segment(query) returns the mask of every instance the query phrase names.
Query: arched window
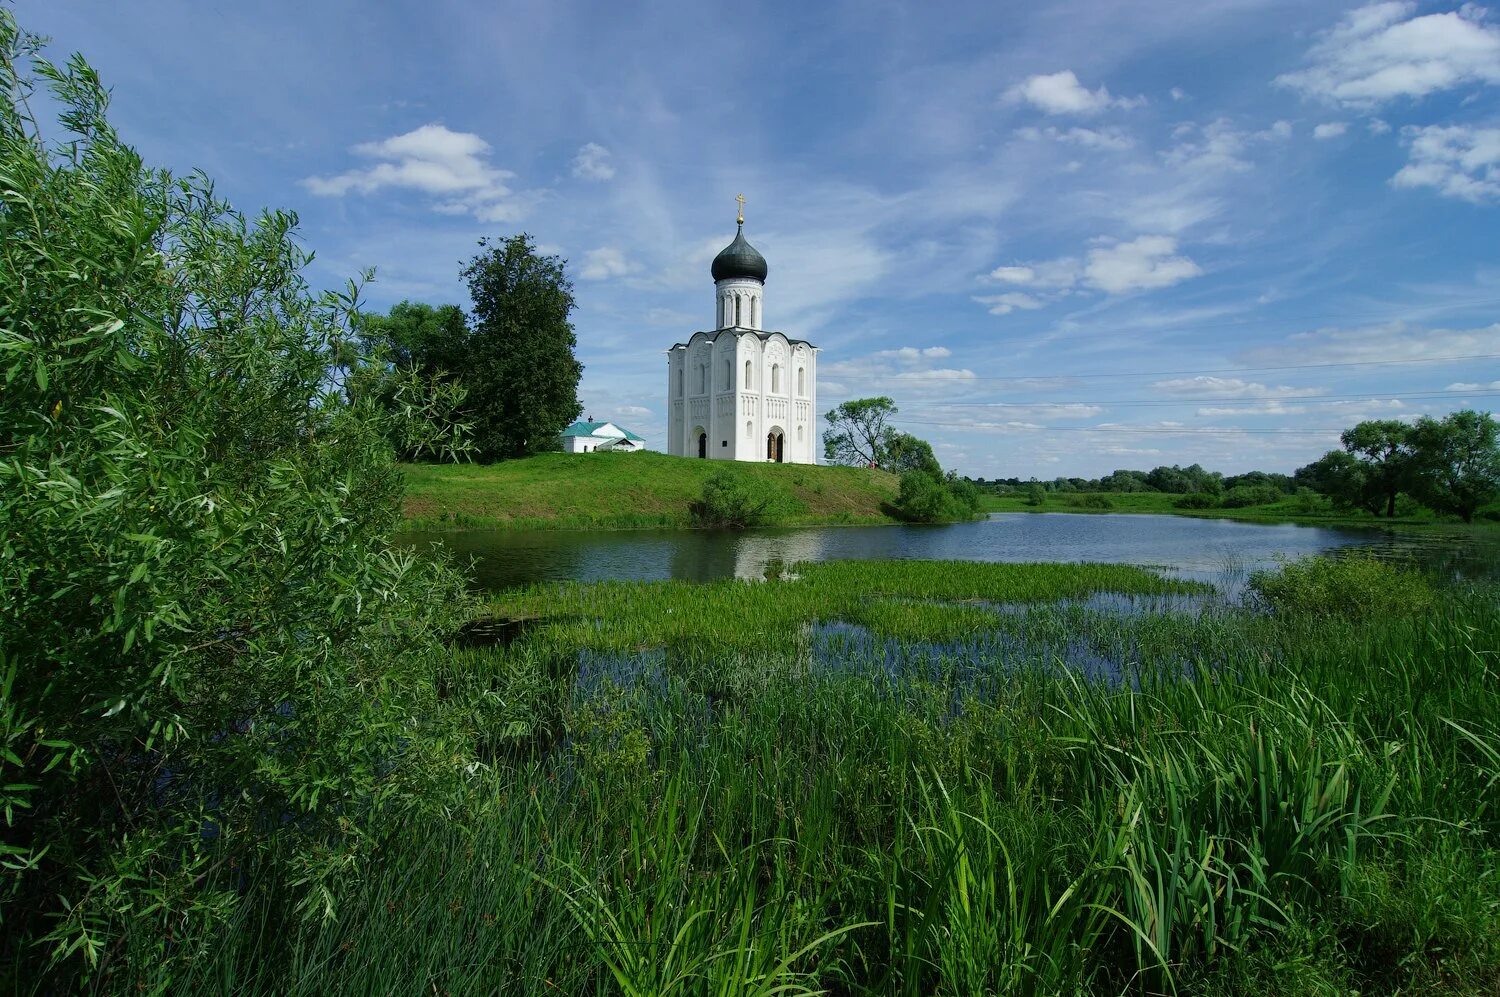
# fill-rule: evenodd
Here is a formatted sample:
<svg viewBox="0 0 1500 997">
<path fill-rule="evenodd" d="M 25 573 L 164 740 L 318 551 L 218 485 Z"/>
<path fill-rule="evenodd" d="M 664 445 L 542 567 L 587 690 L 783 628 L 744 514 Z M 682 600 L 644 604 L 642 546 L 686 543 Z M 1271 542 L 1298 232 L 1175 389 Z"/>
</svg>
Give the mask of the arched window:
<svg viewBox="0 0 1500 997">
<path fill-rule="evenodd" d="M 723 366 L 723 383 L 722 388 L 727 391 L 731 386 L 731 360 L 725 359 Z"/>
<path fill-rule="evenodd" d="M 753 386 L 752 382 L 753 372 L 752 361 L 746 359 L 744 366 L 744 380 L 742 386 L 743 390 L 752 390 Z"/>
<path fill-rule="evenodd" d="M 736 294 L 734 299 L 735 303 L 734 316 L 734 325 L 737 327 L 741 325 L 742 301 L 742 296 Z"/>
<path fill-rule="evenodd" d="M 798 396 L 805 396 L 806 392 L 805 379 L 805 368 L 799 367 L 797 373 L 797 392 Z"/>
<path fill-rule="evenodd" d="M 685 393 L 684 376 L 684 369 L 680 367 L 677 371 L 677 389 L 679 397 L 683 396 Z"/>
<path fill-rule="evenodd" d="M 779 365 L 773 364 L 771 370 L 771 393 L 777 393 L 780 391 L 779 378 Z"/>
<path fill-rule="evenodd" d="M 752 422 L 748 421 L 745 423 L 747 437 L 753 436 L 753 426 Z"/>
<path fill-rule="evenodd" d="M 699 385 L 698 390 L 699 394 L 707 392 L 707 364 L 700 364 L 698 369 L 699 377 Z"/>
</svg>

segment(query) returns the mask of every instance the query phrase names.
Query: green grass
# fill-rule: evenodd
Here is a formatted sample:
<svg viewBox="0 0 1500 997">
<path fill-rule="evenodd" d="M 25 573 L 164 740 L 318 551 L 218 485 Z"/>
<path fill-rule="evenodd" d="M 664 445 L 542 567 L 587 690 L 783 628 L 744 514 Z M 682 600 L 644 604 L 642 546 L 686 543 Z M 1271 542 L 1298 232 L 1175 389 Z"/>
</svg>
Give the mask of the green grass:
<svg viewBox="0 0 1500 997">
<path fill-rule="evenodd" d="M 1494 591 L 1450 591 L 1426 614 L 1359 619 L 1155 602 L 1203 592 L 1126 566 L 841 562 L 796 567 L 779 581 L 551 584 L 497 596 L 486 611 L 531 623 L 512 644 L 456 651 L 439 682 L 475 734 L 468 790 L 443 820 L 378 829 L 386 843 L 370 868 L 353 870 L 326 920 L 298 921 L 283 900 L 284 885 L 246 870 L 226 880 L 249 898 L 228 931 L 180 935 L 181 959 L 145 959 L 163 927 L 144 923 L 104 988 L 247 994 L 439 993 L 630 994 L 1493 993 L 1500 987 L 1500 622 Z M 1129 592 L 1145 609 L 1123 614 L 1078 601 L 1098 592 Z"/>
<path fill-rule="evenodd" d="M 1332 526 L 1424 528 L 1450 528 L 1468 530 L 1500 530 L 1500 522 L 1480 520 L 1468 527 L 1454 519 L 1445 519 L 1414 505 L 1404 514 L 1390 519 L 1352 510 L 1335 510 L 1325 499 L 1290 496 L 1273 504 L 1235 508 L 1179 509 L 1173 505 L 1182 496 L 1166 493 L 1048 493 L 1046 501 L 1042 506 L 1028 505 L 1024 494 L 999 496 L 985 493 L 982 500 L 984 512 L 1047 512 L 1149 514 L 1228 519 L 1251 522 L 1288 522 Z M 1494 503 L 1484 511 L 1493 515 L 1500 514 L 1500 503 Z M 1109 505 L 1096 504 L 1101 499 Z"/>
<path fill-rule="evenodd" d="M 705 479 L 716 470 L 762 481 L 774 495 L 779 525 L 894 523 L 886 508 L 897 492 L 897 477 L 886 472 L 843 467 L 709 461 L 643 452 L 634 454 L 546 454 L 489 465 L 407 465 L 404 513 L 408 529 L 526 528 L 531 529 L 600 529 L 682 527 L 691 525 L 689 504 L 700 497 Z"/>
</svg>

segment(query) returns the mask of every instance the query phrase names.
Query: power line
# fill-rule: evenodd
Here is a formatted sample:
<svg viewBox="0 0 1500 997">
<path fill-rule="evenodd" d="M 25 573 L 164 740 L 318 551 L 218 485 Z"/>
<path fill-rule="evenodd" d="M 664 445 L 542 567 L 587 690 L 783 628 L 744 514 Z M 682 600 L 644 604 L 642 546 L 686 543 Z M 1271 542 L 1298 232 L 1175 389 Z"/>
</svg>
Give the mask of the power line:
<svg viewBox="0 0 1500 997">
<path fill-rule="evenodd" d="M 979 376 L 956 378 L 949 375 L 920 374 L 915 372 L 888 374 L 855 374 L 826 371 L 825 376 L 837 380 L 853 380 L 872 381 L 889 380 L 901 383 L 923 380 L 936 380 L 948 382 L 1062 380 L 1092 378 L 1118 378 L 1237 373 L 1254 373 L 1350 367 L 1402 365 L 1429 363 L 1449 363 L 1500 359 L 1500 354 L 1481 354 L 1475 355 L 1383 360 L 1332 362 L 1256 367 L 1234 367 L 1151 371 L 1013 375 L 1007 376 Z"/>
<path fill-rule="evenodd" d="M 1399 392 L 1374 395 L 1301 395 L 1254 398 L 1191 397 L 1174 399 L 1133 399 L 1069 402 L 1052 402 L 1044 401 L 980 402 L 964 401 L 931 403 L 938 408 L 1007 408 L 1034 409 L 1040 407 L 1066 408 L 1071 407 L 1138 406 L 1190 406 L 1218 402 L 1228 405 L 1243 405 L 1253 402 L 1272 402 L 1292 404 L 1340 404 L 1351 401 L 1412 400 L 1442 399 L 1461 396 L 1466 398 L 1500 396 L 1500 390 L 1487 389 L 1478 391 L 1440 391 L 1405 393 Z M 1242 409 L 1241 412 L 1254 413 L 1255 409 Z"/>
<path fill-rule="evenodd" d="M 1058 426 L 1043 426 L 1019 423 L 1010 425 L 923 421 L 919 420 L 897 420 L 904 425 L 916 425 L 963 429 L 1013 429 L 1032 432 L 1077 432 L 1121 434 L 1202 435 L 1239 435 L 1243 434 L 1313 436 L 1337 435 L 1347 428 L 1295 430 L 1226 428 L 1221 429 L 1157 428 Z"/>
</svg>

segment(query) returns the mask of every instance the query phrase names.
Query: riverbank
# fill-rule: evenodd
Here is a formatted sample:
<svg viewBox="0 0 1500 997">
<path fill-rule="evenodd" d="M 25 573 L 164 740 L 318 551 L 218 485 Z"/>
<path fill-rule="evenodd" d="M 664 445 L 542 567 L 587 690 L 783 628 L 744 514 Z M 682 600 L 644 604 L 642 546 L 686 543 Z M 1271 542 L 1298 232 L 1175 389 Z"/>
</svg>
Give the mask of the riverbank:
<svg viewBox="0 0 1500 997">
<path fill-rule="evenodd" d="M 250 894 L 232 932 L 203 948 L 171 984 L 201 994 L 819 992 L 858 994 L 1125 992 L 1492 994 L 1500 980 L 1499 693 L 1490 656 L 1500 637 L 1493 592 L 1440 594 L 1407 575 L 1391 586 L 1367 567 L 1348 579 L 1360 597 L 1264 614 L 1225 604 L 1201 587 L 1119 565 L 864 561 L 805 565 L 765 581 L 557 583 L 500 594 L 483 609 L 495 624 L 469 634 L 434 677 L 473 742 L 453 741 L 454 757 L 473 758 L 466 793 L 440 814 L 403 820 L 362 873 L 336 885 L 325 918 L 298 916 L 270 886 Z M 152 990 L 152 960 L 120 960 Z"/>
<path fill-rule="evenodd" d="M 885 524 L 897 522 L 886 510 L 898 492 L 898 477 L 887 472 L 848 467 L 708 461 L 648 452 L 630 454 L 546 454 L 489 465 L 405 465 L 406 493 L 403 510 L 407 530 L 527 529 L 574 530 L 677 528 L 690 526 L 689 505 L 701 496 L 704 481 L 716 471 L 759 480 L 775 494 L 777 508 L 784 509 L 775 526 Z"/>
<path fill-rule="evenodd" d="M 1081 492 L 1077 493 L 1049 493 L 1041 506 L 1031 505 L 1024 494 L 1001 496 L 986 493 L 982 498 L 982 509 L 988 513 L 1018 513 L 1147 514 L 1266 523 L 1293 523 L 1332 527 L 1469 530 L 1500 533 L 1500 522 L 1483 516 L 1500 514 L 1500 503 L 1494 503 L 1482 511 L 1481 518 L 1467 525 L 1453 518 L 1441 518 L 1426 510 L 1418 510 L 1410 514 L 1389 519 L 1357 511 L 1338 511 L 1321 498 L 1307 499 L 1293 495 L 1273 504 L 1235 508 L 1181 509 L 1174 505 L 1182 496 L 1168 493 Z"/>
</svg>

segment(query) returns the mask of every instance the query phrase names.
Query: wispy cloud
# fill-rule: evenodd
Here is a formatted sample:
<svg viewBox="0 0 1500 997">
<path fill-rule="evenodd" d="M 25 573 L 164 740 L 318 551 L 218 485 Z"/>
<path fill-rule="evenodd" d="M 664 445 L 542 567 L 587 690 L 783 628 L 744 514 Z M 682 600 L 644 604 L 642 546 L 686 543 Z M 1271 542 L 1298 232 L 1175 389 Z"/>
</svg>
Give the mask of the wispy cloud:
<svg viewBox="0 0 1500 997">
<path fill-rule="evenodd" d="M 1479 128 L 1467 126 L 1440 126 L 1410 127 L 1402 131 L 1409 148 L 1409 162 L 1390 179 L 1393 186 L 1406 188 L 1432 187 L 1442 195 L 1476 203 L 1500 198 L 1500 128 Z"/>
<path fill-rule="evenodd" d="M 1308 51 L 1307 68 L 1277 76 L 1276 83 L 1330 103 L 1368 109 L 1397 98 L 1417 98 L 1462 86 L 1500 83 L 1500 30 L 1484 23 L 1485 9 L 1469 2 L 1455 11 L 1414 16 L 1418 4 L 1402 1 L 1373 3 L 1353 10 Z"/>
<path fill-rule="evenodd" d="M 1015 103 L 1025 103 L 1049 115 L 1092 115 L 1111 108 L 1130 108 L 1145 104 L 1145 97 L 1125 98 L 1112 96 L 1103 84 L 1095 90 L 1086 89 L 1072 70 L 1063 70 L 1055 73 L 1033 75 L 1005 92 L 1005 100 Z"/>
<path fill-rule="evenodd" d="M 581 147 L 572 162 L 572 176 L 593 181 L 608 181 L 616 175 L 610 150 L 594 142 L 589 142 Z"/>
</svg>

